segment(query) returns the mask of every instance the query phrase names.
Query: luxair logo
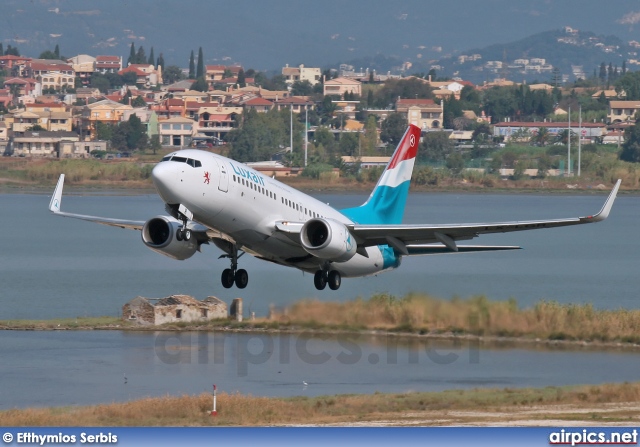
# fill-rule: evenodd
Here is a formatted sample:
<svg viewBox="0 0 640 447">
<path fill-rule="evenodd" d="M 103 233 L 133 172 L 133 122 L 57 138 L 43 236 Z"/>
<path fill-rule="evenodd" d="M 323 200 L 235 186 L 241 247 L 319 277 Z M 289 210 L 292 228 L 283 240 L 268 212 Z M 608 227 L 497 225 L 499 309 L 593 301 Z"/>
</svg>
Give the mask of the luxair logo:
<svg viewBox="0 0 640 447">
<path fill-rule="evenodd" d="M 350 232 L 347 236 L 346 243 L 346 247 L 347 251 L 351 251 L 353 247 L 353 244 L 351 235 Z"/>
<path fill-rule="evenodd" d="M 414 135 L 410 135 L 409 144 L 410 142 L 410 147 L 414 147 L 415 145 L 415 137 Z"/>
<path fill-rule="evenodd" d="M 59 203 L 58 199 L 54 199 L 54 205 L 55 209 L 59 209 Z"/>
</svg>

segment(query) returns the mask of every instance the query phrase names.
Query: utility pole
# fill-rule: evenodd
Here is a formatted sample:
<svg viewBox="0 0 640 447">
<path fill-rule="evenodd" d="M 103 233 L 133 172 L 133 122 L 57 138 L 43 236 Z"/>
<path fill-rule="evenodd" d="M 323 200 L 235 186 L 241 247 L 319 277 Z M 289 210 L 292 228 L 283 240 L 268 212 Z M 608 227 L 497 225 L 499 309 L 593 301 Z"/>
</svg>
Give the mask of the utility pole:
<svg viewBox="0 0 640 447">
<path fill-rule="evenodd" d="M 571 108 L 569 105 L 568 114 L 568 155 L 567 172 L 567 176 L 571 175 L 571 159 L 570 155 L 571 147 Z"/>
<path fill-rule="evenodd" d="M 292 156 L 293 154 L 293 134 L 292 129 L 293 131 L 292 122 L 292 104 L 290 104 L 290 149 Z"/>
<path fill-rule="evenodd" d="M 306 102 L 305 103 L 305 152 L 304 165 L 305 169 L 307 167 L 308 151 L 308 110 Z"/>
<path fill-rule="evenodd" d="M 578 168 L 577 174 L 579 178 L 581 174 L 581 139 L 582 133 L 581 122 L 582 124 L 581 117 L 581 106 L 580 104 L 579 113 L 579 129 L 578 150 Z"/>
</svg>

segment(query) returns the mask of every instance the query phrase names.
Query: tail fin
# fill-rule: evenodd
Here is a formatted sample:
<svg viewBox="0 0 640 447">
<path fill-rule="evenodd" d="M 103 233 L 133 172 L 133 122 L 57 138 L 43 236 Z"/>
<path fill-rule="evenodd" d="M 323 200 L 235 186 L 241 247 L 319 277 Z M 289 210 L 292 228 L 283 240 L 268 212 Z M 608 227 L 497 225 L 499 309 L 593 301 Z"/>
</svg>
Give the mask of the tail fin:
<svg viewBox="0 0 640 447">
<path fill-rule="evenodd" d="M 410 125 L 407 130 L 374 189 L 366 202 L 360 207 L 344 209 L 340 211 L 355 222 L 362 224 L 398 224 L 402 223 L 411 177 L 419 144 L 421 133 L 420 128 L 414 125 Z"/>
</svg>

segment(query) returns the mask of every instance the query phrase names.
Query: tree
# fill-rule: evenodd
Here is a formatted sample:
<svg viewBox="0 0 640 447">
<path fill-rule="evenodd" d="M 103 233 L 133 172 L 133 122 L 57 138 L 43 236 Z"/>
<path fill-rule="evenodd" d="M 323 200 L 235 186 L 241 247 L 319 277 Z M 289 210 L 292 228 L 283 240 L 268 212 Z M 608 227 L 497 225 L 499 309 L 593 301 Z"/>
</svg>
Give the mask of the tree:
<svg viewBox="0 0 640 447">
<path fill-rule="evenodd" d="M 130 48 L 130 54 L 127 61 L 127 65 L 129 65 L 133 63 L 135 63 L 136 57 L 135 47 L 133 42 L 132 41 Z"/>
<path fill-rule="evenodd" d="M 163 74 L 164 77 L 165 65 L 165 61 L 161 52 L 157 60 L 156 67 L 161 67 Z"/>
<path fill-rule="evenodd" d="M 238 73 L 237 82 L 237 84 L 241 87 L 245 87 L 246 83 L 246 79 L 244 70 L 241 68 Z"/>
<path fill-rule="evenodd" d="M 100 92 L 106 94 L 111 87 L 111 84 L 108 78 L 100 73 L 94 72 L 91 78 L 90 84 L 92 88 L 99 88 Z"/>
<path fill-rule="evenodd" d="M 135 61 L 136 64 L 143 64 L 148 61 L 145 53 L 145 51 L 142 45 L 140 45 L 136 54 Z"/>
<path fill-rule="evenodd" d="M 149 65 L 154 65 L 155 67 L 155 60 L 153 47 L 151 47 L 149 55 L 148 61 L 147 61 Z"/>
<path fill-rule="evenodd" d="M 204 66 L 204 60 L 202 47 L 199 47 L 198 60 L 197 65 L 196 78 L 204 77 L 205 73 Z"/>
<path fill-rule="evenodd" d="M 113 135 L 113 126 L 98 121 L 96 124 L 97 138 L 99 140 L 105 141 L 109 141 L 112 139 Z"/>
<path fill-rule="evenodd" d="M 195 65 L 195 58 L 193 50 L 192 50 L 190 55 L 189 66 L 189 71 L 188 78 L 190 79 L 194 79 L 196 78 Z"/>
<path fill-rule="evenodd" d="M 628 72 L 623 76 L 618 79 L 615 83 L 615 89 L 618 94 L 625 93 L 625 100 L 635 101 L 640 100 L 640 72 L 635 72 Z"/>
<path fill-rule="evenodd" d="M 292 95 L 297 96 L 310 96 L 313 92 L 313 87 L 307 79 L 303 81 L 295 81 L 292 85 L 291 91 Z"/>
<path fill-rule="evenodd" d="M 437 132 L 429 132 L 424 136 L 418 152 L 418 158 L 421 160 L 441 161 L 446 159 L 449 154 L 453 151 L 454 145 L 445 132 L 435 131 Z"/>
<path fill-rule="evenodd" d="M 447 157 L 446 162 L 446 166 L 451 172 L 455 176 L 460 176 L 464 168 L 464 160 L 460 153 L 452 153 Z"/>
<path fill-rule="evenodd" d="M 640 120 L 638 120 L 634 126 L 628 127 L 625 131 L 625 141 L 622 146 L 622 150 L 619 156 L 620 160 L 637 163 L 640 162 Z"/>
<path fill-rule="evenodd" d="M 400 142 L 408 126 L 406 118 L 401 113 L 391 113 L 381 124 L 381 131 L 380 138 L 383 142 L 391 144 L 395 146 Z"/>
<path fill-rule="evenodd" d="M 137 108 L 145 107 L 148 105 L 147 104 L 143 98 L 141 97 L 143 96 L 138 96 L 132 101 L 131 106 Z"/>
<path fill-rule="evenodd" d="M 162 147 L 159 134 L 155 134 L 151 136 L 149 146 L 152 150 L 155 156 L 157 151 L 162 149 Z"/>
<path fill-rule="evenodd" d="M 3 45 L 1 41 L 0 44 L 0 56 L 5 55 Z"/>
<path fill-rule="evenodd" d="M 358 134 L 350 132 L 341 135 L 339 142 L 339 146 L 340 154 L 346 156 L 359 156 L 359 150 L 358 152 L 359 145 Z"/>
<path fill-rule="evenodd" d="M 60 58 L 53 52 L 49 50 L 47 50 L 39 54 L 39 59 L 56 60 Z"/>
<path fill-rule="evenodd" d="M 273 154 L 290 144 L 290 111 L 273 109 L 266 113 L 258 113 L 253 110 L 246 112 L 242 115 L 241 126 L 228 133 L 226 138 L 231 148 L 229 152 L 231 158 L 243 162 L 266 160 L 270 160 Z M 293 120 L 293 134 L 295 158 L 300 159 L 302 145 L 303 125 L 297 120 Z"/>
<path fill-rule="evenodd" d="M 128 131 L 126 139 L 128 149 L 132 150 L 141 149 L 145 149 L 148 144 L 148 137 L 146 131 L 146 127 L 135 113 L 132 113 L 129 118 L 128 123 Z"/>
<path fill-rule="evenodd" d="M 196 79 L 196 81 L 192 84 L 191 89 L 197 91 L 204 92 L 208 91 L 209 87 L 204 77 L 201 76 Z"/>
<path fill-rule="evenodd" d="M 122 78 L 122 82 L 126 85 L 136 85 L 137 81 L 137 74 L 132 71 L 128 71 L 130 72 L 126 72 L 120 77 Z"/>
<path fill-rule="evenodd" d="M 60 59 L 61 56 L 60 55 L 59 45 L 57 43 L 54 50 L 55 57 L 56 59 Z"/>
<path fill-rule="evenodd" d="M 162 73 L 164 82 L 167 84 L 171 84 L 183 79 L 185 77 L 182 71 L 178 66 L 174 65 L 170 65 L 165 68 Z"/>
<path fill-rule="evenodd" d="M 6 52 L 5 50 L 5 55 L 9 55 L 20 56 L 20 54 L 17 48 L 18 47 L 13 47 L 10 45 L 8 45 L 7 48 Z"/>
</svg>

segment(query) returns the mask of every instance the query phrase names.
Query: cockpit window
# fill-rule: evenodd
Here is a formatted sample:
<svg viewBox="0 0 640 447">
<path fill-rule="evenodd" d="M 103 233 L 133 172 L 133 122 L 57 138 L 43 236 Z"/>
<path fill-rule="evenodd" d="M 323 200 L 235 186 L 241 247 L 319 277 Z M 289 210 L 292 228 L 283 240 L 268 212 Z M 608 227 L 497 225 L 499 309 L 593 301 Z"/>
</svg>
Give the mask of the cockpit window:
<svg viewBox="0 0 640 447">
<path fill-rule="evenodd" d="M 202 167 L 202 164 L 200 160 L 193 159 L 182 157 L 170 155 L 168 155 L 163 158 L 162 158 L 161 162 L 167 161 L 171 161 L 189 164 L 191 166 L 195 168 Z"/>
</svg>

